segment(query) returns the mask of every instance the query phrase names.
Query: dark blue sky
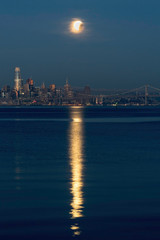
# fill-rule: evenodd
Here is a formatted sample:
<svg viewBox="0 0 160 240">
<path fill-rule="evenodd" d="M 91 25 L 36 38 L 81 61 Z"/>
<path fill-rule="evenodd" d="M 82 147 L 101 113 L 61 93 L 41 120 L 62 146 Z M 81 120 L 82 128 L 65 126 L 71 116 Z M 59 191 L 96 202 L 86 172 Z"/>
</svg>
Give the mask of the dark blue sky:
<svg viewBox="0 0 160 240">
<path fill-rule="evenodd" d="M 160 4 L 160 0 L 72 0 L 0 0 L 0 7 L 0 87 L 8 83 L 13 86 L 14 72 L 14 68 L 19 65 L 24 80 L 31 76 L 38 86 L 44 81 L 47 85 L 54 83 L 58 86 L 63 86 L 67 75 L 72 86 L 80 86 L 89 85 L 94 88 L 132 88 L 141 86 L 145 84 L 150 84 L 160 88 L 160 13 L 159 15 Z M 86 32 L 82 36 L 76 37 L 72 36 L 68 31 L 68 23 L 73 18 L 79 18 L 84 20 Z"/>
</svg>

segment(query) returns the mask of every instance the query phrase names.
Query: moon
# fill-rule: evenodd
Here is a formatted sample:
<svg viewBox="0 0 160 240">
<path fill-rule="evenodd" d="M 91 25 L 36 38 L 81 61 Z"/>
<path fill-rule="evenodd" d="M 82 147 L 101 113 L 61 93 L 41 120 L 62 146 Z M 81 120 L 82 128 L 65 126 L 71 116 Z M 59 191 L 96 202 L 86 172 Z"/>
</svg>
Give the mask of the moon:
<svg viewBox="0 0 160 240">
<path fill-rule="evenodd" d="M 81 20 L 77 19 L 75 20 L 73 20 L 70 24 L 70 32 L 74 34 L 79 34 L 83 32 L 84 28 L 84 24 Z"/>
<path fill-rule="evenodd" d="M 82 25 L 82 22 L 80 21 L 75 21 L 73 26 L 74 26 L 75 31 L 79 32 Z"/>
</svg>

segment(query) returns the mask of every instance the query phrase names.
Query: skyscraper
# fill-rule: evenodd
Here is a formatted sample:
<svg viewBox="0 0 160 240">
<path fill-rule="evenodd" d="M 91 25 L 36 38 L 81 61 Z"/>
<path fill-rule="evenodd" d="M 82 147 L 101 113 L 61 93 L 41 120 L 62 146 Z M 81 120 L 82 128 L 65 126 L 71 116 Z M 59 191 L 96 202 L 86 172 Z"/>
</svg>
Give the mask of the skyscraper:
<svg viewBox="0 0 160 240">
<path fill-rule="evenodd" d="M 69 97 L 69 98 L 73 97 L 73 93 L 71 87 L 68 82 L 68 79 L 66 79 L 66 84 L 64 86 L 64 93 L 65 97 Z"/>
<path fill-rule="evenodd" d="M 29 86 L 29 90 L 32 91 L 33 91 L 34 87 L 34 83 L 32 79 L 30 78 L 26 80 L 26 84 L 30 85 Z"/>
<path fill-rule="evenodd" d="M 21 68 L 17 67 L 16 66 L 15 71 L 14 85 L 14 89 L 18 92 L 20 92 L 22 88 L 22 81 L 21 76 L 20 69 Z"/>
</svg>

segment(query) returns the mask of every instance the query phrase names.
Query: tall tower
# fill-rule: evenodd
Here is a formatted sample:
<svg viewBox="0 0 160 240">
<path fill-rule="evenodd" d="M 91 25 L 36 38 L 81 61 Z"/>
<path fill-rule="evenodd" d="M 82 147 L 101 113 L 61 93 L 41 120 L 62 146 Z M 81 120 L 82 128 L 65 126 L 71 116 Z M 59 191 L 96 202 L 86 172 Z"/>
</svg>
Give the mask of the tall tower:
<svg viewBox="0 0 160 240">
<path fill-rule="evenodd" d="M 64 86 L 64 91 L 65 97 L 67 97 L 71 98 L 73 95 L 73 93 L 71 87 L 68 82 L 68 79 L 66 79 L 66 84 Z"/>
<path fill-rule="evenodd" d="M 14 89 L 18 92 L 21 91 L 22 87 L 22 81 L 21 76 L 20 69 L 21 68 L 17 67 L 16 66 L 15 71 L 14 85 Z"/>
</svg>

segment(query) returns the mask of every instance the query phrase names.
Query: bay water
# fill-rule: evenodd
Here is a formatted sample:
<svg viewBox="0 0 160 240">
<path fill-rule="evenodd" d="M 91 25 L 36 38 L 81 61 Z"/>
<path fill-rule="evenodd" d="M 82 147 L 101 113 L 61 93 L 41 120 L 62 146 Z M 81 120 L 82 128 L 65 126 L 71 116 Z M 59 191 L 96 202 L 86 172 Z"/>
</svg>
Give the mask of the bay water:
<svg viewBox="0 0 160 240">
<path fill-rule="evenodd" d="M 0 107 L 0 239 L 22 239 L 50 239 L 61 240 L 76 239 L 141 240 L 160 240 L 160 107 L 154 107 L 47 107 Z"/>
</svg>

